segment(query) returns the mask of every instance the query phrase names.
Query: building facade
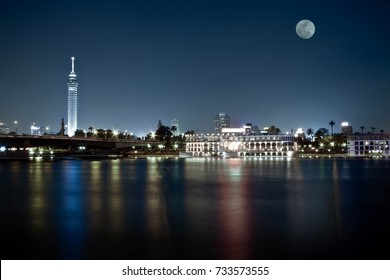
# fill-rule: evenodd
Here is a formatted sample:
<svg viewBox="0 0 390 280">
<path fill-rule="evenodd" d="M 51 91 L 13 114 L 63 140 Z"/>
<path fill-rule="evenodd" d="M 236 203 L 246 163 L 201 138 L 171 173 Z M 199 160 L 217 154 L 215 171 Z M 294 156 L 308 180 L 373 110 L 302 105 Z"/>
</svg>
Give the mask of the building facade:
<svg viewBox="0 0 390 280">
<path fill-rule="evenodd" d="M 71 72 L 69 76 L 69 82 L 67 83 L 68 87 L 68 115 L 67 132 L 69 136 L 74 136 L 74 134 L 77 129 L 77 99 L 78 89 L 77 76 L 74 70 L 74 62 L 75 58 L 73 57 L 71 58 L 72 64 L 72 68 Z"/>
<path fill-rule="evenodd" d="M 180 123 L 178 119 L 175 119 L 171 120 L 171 127 L 175 127 L 175 130 L 173 131 L 172 132 L 174 136 L 176 136 L 180 135 L 181 131 L 180 130 Z"/>
<path fill-rule="evenodd" d="M 384 156 L 388 157 L 390 155 L 389 150 L 390 138 L 390 134 L 380 133 L 382 134 L 356 134 L 349 136 L 347 140 L 348 144 L 348 155 L 356 157 L 380 157 Z"/>
<path fill-rule="evenodd" d="M 9 134 L 10 130 L 8 126 L 6 124 L 2 123 L 0 123 L 0 134 L 3 135 Z"/>
<path fill-rule="evenodd" d="M 341 133 L 345 135 L 351 135 L 353 134 L 353 130 L 352 126 L 349 125 L 348 122 L 342 122 L 341 125 Z"/>
<path fill-rule="evenodd" d="M 271 135 L 247 135 L 245 132 L 245 128 L 232 130 L 234 128 L 220 134 L 206 134 L 186 135 L 186 153 L 195 156 L 223 156 L 227 153 L 234 153 L 239 157 L 291 157 L 297 150 L 297 139 L 292 135 L 285 134 Z"/>
<path fill-rule="evenodd" d="M 30 131 L 32 132 L 30 132 L 32 136 L 37 136 L 41 135 L 41 127 L 38 126 L 34 123 L 33 122 L 30 128 Z"/>
<path fill-rule="evenodd" d="M 216 115 L 215 120 L 215 131 L 213 131 L 217 134 L 222 133 L 222 129 L 226 128 L 230 128 L 230 116 L 224 113 L 219 113 L 221 114 Z"/>
</svg>

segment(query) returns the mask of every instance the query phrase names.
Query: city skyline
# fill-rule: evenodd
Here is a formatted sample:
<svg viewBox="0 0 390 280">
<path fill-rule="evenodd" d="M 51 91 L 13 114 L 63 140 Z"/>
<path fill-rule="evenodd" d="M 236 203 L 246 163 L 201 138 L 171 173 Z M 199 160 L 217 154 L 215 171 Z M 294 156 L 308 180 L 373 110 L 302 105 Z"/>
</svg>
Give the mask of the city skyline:
<svg viewBox="0 0 390 280">
<path fill-rule="evenodd" d="M 1 96 L 4 104 L 0 114 L 0 120 L 12 128 L 17 119 L 19 132 L 28 132 L 32 122 L 45 126 L 50 125 L 52 131 L 59 131 L 61 117 L 67 115 L 67 103 L 66 78 L 69 72 L 69 58 L 75 56 L 78 60 L 78 77 L 80 81 L 79 110 L 79 128 L 110 128 L 142 134 L 155 131 L 158 119 L 168 126 L 172 119 L 179 119 L 183 131 L 213 132 L 215 114 L 226 113 L 231 116 L 231 125 L 237 127 L 249 122 L 260 126 L 275 125 L 285 131 L 298 128 L 329 128 L 328 121 L 336 121 L 335 132 L 341 132 L 340 123 L 347 120 L 357 132 L 360 126 L 390 131 L 389 119 L 386 113 L 390 88 L 388 76 L 390 65 L 389 20 L 387 16 L 390 4 L 379 1 L 360 3 L 349 1 L 330 1 L 313 6 L 309 1 L 262 3 L 258 1 L 203 1 L 134 3 L 130 1 L 97 1 L 93 4 L 59 1 L 55 5 L 49 1 L 34 2 L 22 1 L 18 3 L 6 3 L 0 13 L 3 33 L 6 39 L 0 47 L 2 63 Z M 295 26 L 301 19 L 309 19 L 316 25 L 316 32 L 312 38 L 303 40 L 295 32 Z"/>
</svg>

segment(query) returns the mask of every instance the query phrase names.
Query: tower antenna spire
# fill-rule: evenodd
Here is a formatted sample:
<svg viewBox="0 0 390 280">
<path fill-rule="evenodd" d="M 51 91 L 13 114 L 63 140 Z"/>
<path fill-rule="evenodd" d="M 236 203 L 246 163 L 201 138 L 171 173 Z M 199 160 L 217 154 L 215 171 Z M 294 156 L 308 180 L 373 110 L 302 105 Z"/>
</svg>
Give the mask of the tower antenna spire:
<svg viewBox="0 0 390 280">
<path fill-rule="evenodd" d="M 72 63 L 72 72 L 74 72 L 74 62 L 75 58 L 73 57 L 71 57 Z"/>
</svg>

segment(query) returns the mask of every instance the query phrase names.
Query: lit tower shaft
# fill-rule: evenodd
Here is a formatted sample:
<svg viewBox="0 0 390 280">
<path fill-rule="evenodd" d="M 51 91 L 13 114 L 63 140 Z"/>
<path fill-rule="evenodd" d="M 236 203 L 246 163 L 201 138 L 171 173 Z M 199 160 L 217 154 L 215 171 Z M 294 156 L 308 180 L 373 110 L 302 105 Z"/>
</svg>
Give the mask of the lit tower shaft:
<svg viewBox="0 0 390 280">
<path fill-rule="evenodd" d="M 67 128 L 69 137 L 70 136 L 74 136 L 75 132 L 77 128 L 77 91 L 78 85 L 75 71 L 74 70 L 74 62 L 75 58 L 73 57 L 71 58 L 72 62 L 72 70 L 69 76 L 69 82 L 67 83 L 68 87 L 68 124 Z"/>
</svg>

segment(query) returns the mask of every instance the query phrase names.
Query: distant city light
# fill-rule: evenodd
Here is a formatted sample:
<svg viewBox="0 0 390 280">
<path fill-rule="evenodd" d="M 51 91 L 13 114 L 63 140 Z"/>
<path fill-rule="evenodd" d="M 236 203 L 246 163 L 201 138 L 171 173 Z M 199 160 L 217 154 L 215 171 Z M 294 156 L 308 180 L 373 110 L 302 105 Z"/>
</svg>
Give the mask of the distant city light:
<svg viewBox="0 0 390 280">
<path fill-rule="evenodd" d="M 347 122 L 342 122 L 341 125 L 342 127 L 349 126 L 349 123 Z"/>
<path fill-rule="evenodd" d="M 17 134 L 18 122 L 16 119 L 14 122 L 15 133 Z"/>
<path fill-rule="evenodd" d="M 40 134 L 39 129 L 40 131 L 40 127 L 36 126 L 35 123 L 33 123 L 30 128 L 31 130 L 31 135 L 36 135 Z"/>
<path fill-rule="evenodd" d="M 222 133 L 241 133 L 245 132 L 245 128 L 222 128 Z"/>
<path fill-rule="evenodd" d="M 6 147 L 5 146 L 1 146 L 0 148 L 0 152 L 4 152 L 6 149 Z"/>
<path fill-rule="evenodd" d="M 294 136 L 297 137 L 299 136 L 297 135 L 304 133 L 303 129 L 302 128 L 298 128 L 296 131 Z"/>
</svg>

